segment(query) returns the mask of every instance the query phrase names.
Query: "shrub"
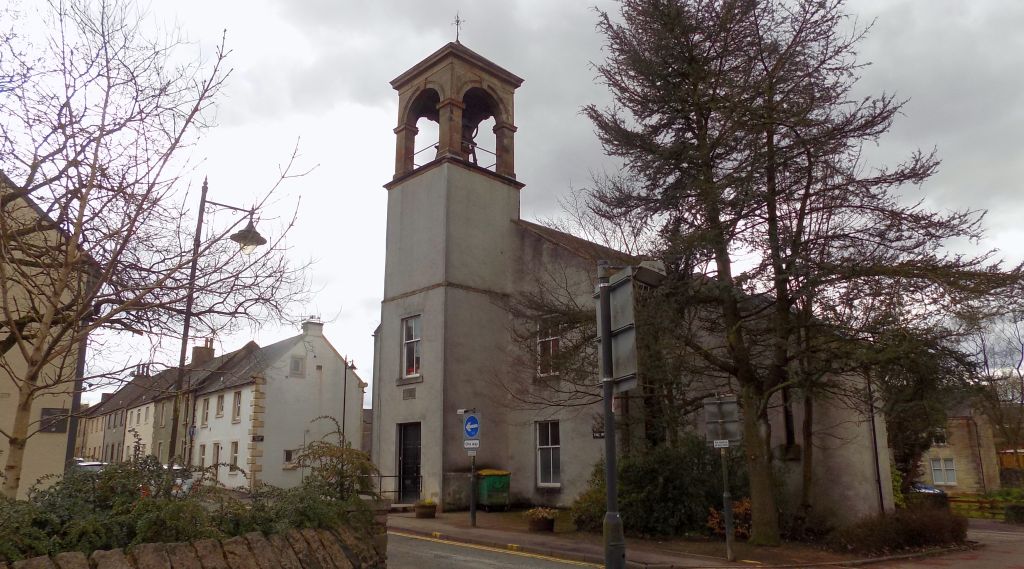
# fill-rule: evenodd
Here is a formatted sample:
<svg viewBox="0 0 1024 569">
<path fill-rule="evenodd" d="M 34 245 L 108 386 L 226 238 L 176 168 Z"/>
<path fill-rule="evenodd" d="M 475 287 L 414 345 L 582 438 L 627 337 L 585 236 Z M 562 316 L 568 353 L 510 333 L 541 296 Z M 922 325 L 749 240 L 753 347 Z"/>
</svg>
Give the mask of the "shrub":
<svg viewBox="0 0 1024 569">
<path fill-rule="evenodd" d="M 210 522 L 210 518 L 203 506 L 196 501 L 163 499 L 143 499 L 138 501 L 132 516 L 135 520 L 133 544 L 163 542 L 185 542 L 199 539 L 224 537 L 223 533 L 217 530 Z"/>
<path fill-rule="evenodd" d="M 1024 504 L 1010 504 L 1005 507 L 1005 520 L 1007 523 L 1020 524 L 1024 524 Z"/>
<path fill-rule="evenodd" d="M 890 469 L 891 471 L 891 483 L 892 487 L 894 504 L 896 508 L 903 508 L 907 507 L 907 498 L 904 489 L 904 482 L 902 473 L 893 464 Z"/>
<path fill-rule="evenodd" d="M 709 508 L 721 503 L 721 465 L 718 453 L 708 449 L 704 441 L 695 437 L 687 437 L 674 447 L 663 446 L 623 457 L 619 469 L 619 509 L 625 526 L 631 534 L 656 536 L 681 534 L 688 531 L 704 531 Z M 600 465 L 595 469 L 587 489 L 574 501 L 571 516 L 578 528 L 585 531 L 600 531 L 605 513 L 605 496 L 603 469 Z M 738 496 L 745 496 L 747 484 L 740 456 L 735 456 L 731 468 L 733 481 L 732 494 Z"/>
<path fill-rule="evenodd" d="M 901 550 L 935 546 L 944 546 L 963 543 L 966 539 L 967 523 L 966 518 L 952 513 L 947 509 L 939 508 L 916 507 L 889 514 L 869 517 L 833 532 L 827 540 L 828 547 L 833 550 L 859 554 L 885 554 Z"/>
<path fill-rule="evenodd" d="M 54 551 L 54 544 L 50 536 L 49 529 L 55 525 L 56 519 L 31 503 L 0 497 L 0 561 L 6 559 L 12 561 L 34 556 L 50 554 Z"/>
<path fill-rule="evenodd" d="M 603 521 L 606 511 L 606 493 L 603 473 L 604 469 L 603 463 L 598 463 L 594 468 L 586 489 L 575 499 L 570 510 L 570 518 L 579 531 L 593 532 L 601 532 L 603 527 Z"/>
<path fill-rule="evenodd" d="M 72 469 L 46 488 L 38 483 L 30 489 L 28 501 L 0 499 L 0 563 L 70 550 L 86 553 L 99 549 L 123 548 L 137 543 L 186 541 L 242 535 L 252 531 L 274 533 L 293 528 L 323 528 L 344 525 L 355 528 L 370 528 L 373 514 L 362 496 L 373 496 L 371 477 L 376 471 L 366 454 L 347 445 L 324 439 L 308 445 L 300 460 L 311 471 L 301 486 L 287 490 L 260 484 L 251 490 L 241 490 L 243 497 L 224 491 L 212 478 L 215 466 L 187 472 L 195 482 L 186 494 L 174 488 L 175 479 L 182 474 L 169 471 L 154 458 L 137 456 L 124 463 L 110 465 L 99 473 Z"/>
<path fill-rule="evenodd" d="M 734 537 L 740 539 L 747 539 L 750 537 L 752 524 L 752 506 L 750 498 L 745 498 L 741 500 L 732 502 L 733 518 L 733 529 Z M 708 516 L 706 524 L 707 528 L 715 535 L 725 537 L 725 523 L 724 514 L 718 510 L 712 507 Z"/>
</svg>

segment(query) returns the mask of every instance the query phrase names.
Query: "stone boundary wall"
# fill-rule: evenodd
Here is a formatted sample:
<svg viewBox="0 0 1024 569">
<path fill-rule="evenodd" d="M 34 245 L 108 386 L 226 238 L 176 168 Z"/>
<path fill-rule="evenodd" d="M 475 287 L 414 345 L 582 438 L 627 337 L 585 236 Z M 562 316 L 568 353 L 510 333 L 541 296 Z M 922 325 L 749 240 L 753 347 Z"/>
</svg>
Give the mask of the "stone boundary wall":
<svg viewBox="0 0 1024 569">
<path fill-rule="evenodd" d="M 68 552 L 18 561 L 9 565 L 0 561 L 0 569 L 385 569 L 387 544 L 386 521 L 386 504 L 376 504 L 372 538 L 347 528 L 294 530 L 269 536 L 256 532 L 223 540 L 206 539 L 187 543 L 154 543 L 137 545 L 124 550 L 96 551 L 88 556 L 80 552 Z"/>
</svg>

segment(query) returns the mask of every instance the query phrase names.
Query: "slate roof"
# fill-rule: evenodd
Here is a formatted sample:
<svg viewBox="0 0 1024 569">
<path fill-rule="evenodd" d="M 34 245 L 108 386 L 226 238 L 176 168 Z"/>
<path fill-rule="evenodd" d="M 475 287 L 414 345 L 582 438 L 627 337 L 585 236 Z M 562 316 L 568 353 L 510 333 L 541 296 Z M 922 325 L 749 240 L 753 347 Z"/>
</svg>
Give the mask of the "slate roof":
<svg viewBox="0 0 1024 569">
<path fill-rule="evenodd" d="M 248 384 L 253 382 L 253 376 L 260 374 L 291 351 L 305 336 L 301 334 L 261 348 L 252 342 L 238 352 L 238 356 L 210 376 L 198 390 L 197 394 L 205 394 Z"/>
<path fill-rule="evenodd" d="M 606 260 L 624 264 L 635 264 L 641 262 L 641 258 L 601 245 L 549 227 L 523 220 L 517 219 L 512 222 L 526 231 L 532 233 L 549 242 L 569 251 L 579 257 L 595 262 L 599 260 Z"/>
</svg>

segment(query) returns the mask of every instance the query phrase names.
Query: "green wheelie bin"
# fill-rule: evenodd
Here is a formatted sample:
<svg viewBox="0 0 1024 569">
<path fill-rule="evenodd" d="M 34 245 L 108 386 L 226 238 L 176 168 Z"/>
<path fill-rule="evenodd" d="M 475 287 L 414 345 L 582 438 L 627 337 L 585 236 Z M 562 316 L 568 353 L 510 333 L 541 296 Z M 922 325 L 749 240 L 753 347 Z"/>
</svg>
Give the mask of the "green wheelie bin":
<svg viewBox="0 0 1024 569">
<path fill-rule="evenodd" d="M 478 505 L 488 511 L 499 507 L 507 511 L 510 507 L 510 471 L 495 469 L 483 469 L 477 472 L 478 479 Z"/>
</svg>

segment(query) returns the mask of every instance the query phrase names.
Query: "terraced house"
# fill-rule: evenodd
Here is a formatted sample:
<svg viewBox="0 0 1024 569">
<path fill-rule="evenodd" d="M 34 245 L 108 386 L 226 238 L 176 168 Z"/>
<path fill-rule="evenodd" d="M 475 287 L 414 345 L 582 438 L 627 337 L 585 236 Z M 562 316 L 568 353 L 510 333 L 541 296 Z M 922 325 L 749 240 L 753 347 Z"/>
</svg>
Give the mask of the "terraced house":
<svg viewBox="0 0 1024 569">
<path fill-rule="evenodd" d="M 230 487 L 247 486 L 260 481 L 284 487 L 300 484 L 303 474 L 297 455 L 308 441 L 329 435 L 337 429 L 330 420 L 315 421 L 316 417 L 330 417 L 339 421 L 341 434 L 359 448 L 362 437 L 362 404 L 365 385 L 350 362 L 346 361 L 323 335 L 323 323 L 310 320 L 302 325 L 302 333 L 262 348 L 253 341 L 239 349 L 216 357 L 211 342 L 195 347 L 184 374 L 184 396 L 176 455 L 185 463 L 202 467 L 218 466 L 215 472 L 217 481 Z M 177 368 L 169 368 L 151 376 L 144 366 L 119 390 L 88 410 L 82 445 L 86 457 L 111 463 L 126 460 L 137 454 L 155 456 L 164 464 L 171 462 L 170 428 Z"/>
</svg>

